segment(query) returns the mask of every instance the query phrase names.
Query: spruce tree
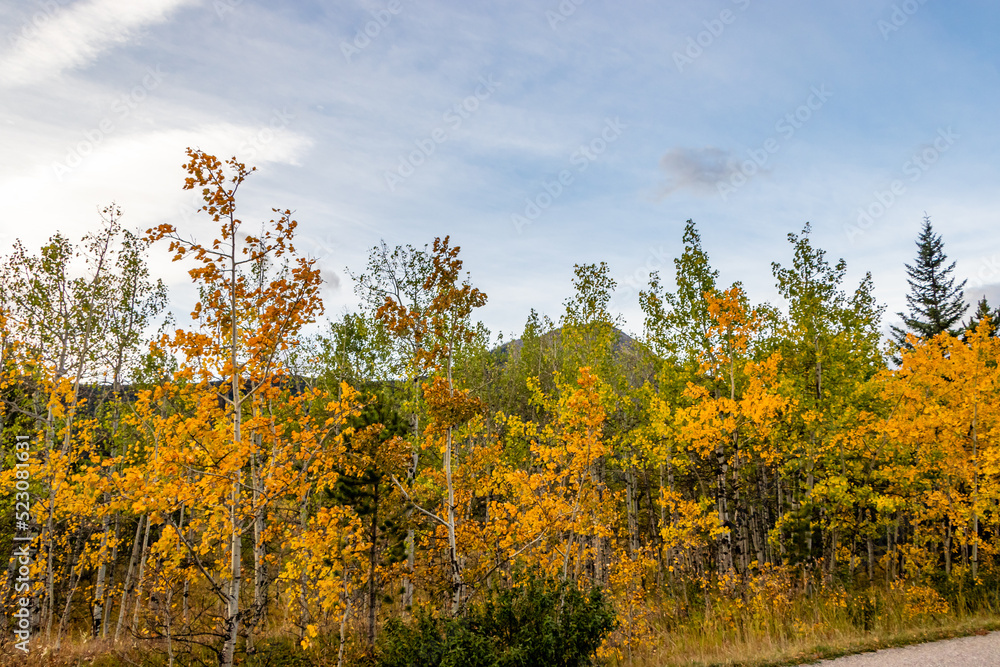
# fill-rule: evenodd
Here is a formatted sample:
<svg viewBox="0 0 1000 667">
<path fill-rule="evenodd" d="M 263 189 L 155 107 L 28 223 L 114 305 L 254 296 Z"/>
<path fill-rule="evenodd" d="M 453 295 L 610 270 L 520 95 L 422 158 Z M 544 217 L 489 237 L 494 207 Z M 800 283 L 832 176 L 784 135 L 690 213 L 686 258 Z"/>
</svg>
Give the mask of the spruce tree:
<svg viewBox="0 0 1000 667">
<path fill-rule="evenodd" d="M 1000 308 L 994 308 L 990 306 L 985 295 L 978 302 L 976 311 L 963 323 L 962 328 L 964 337 L 964 331 L 975 331 L 978 327 L 983 318 L 987 318 L 990 326 L 990 336 L 997 336 L 1000 329 Z"/>
<path fill-rule="evenodd" d="M 908 313 L 896 313 L 902 318 L 904 327 L 892 326 L 893 338 L 899 347 L 909 347 L 906 341 L 906 333 L 912 333 L 923 339 L 929 339 L 943 332 L 958 334 L 956 326 L 967 309 L 963 296 L 966 280 L 956 285 L 953 274 L 955 263 L 947 264 L 941 236 L 934 233 L 929 216 L 925 215 L 922 230 L 916 243 L 918 252 L 915 264 L 906 266 L 910 291 L 906 298 L 909 309 Z"/>
</svg>

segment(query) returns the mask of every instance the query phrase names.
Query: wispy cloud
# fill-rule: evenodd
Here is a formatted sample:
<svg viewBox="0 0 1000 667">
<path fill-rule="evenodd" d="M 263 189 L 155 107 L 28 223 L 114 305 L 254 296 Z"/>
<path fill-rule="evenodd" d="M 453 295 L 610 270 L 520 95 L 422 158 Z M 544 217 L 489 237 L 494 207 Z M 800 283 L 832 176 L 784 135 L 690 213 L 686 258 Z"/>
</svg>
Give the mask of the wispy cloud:
<svg viewBox="0 0 1000 667">
<path fill-rule="evenodd" d="M 38 15 L 18 33 L 11 49 L 0 57 L 0 86 L 8 87 L 33 84 L 53 77 L 65 70 L 82 67 L 96 60 L 102 53 L 133 40 L 141 28 L 165 21 L 171 12 L 184 5 L 192 4 L 197 0 L 145 0 L 138 2 L 131 0 L 86 0 L 61 9 L 53 2 L 51 7 Z"/>
<path fill-rule="evenodd" d="M 189 225 L 208 220 L 196 213 L 200 200 L 199 194 L 182 190 L 185 147 L 197 147 L 223 158 L 253 154 L 252 164 L 259 167 L 285 165 L 294 169 L 313 144 L 310 138 L 291 129 L 273 129 L 273 124 L 243 125 L 220 123 L 193 128 L 115 135 L 98 145 L 82 164 L 65 173 L 46 165 L 38 165 L 13 178 L 0 181 L 0 197 L 6 204 L 0 227 L 8 231 L 8 237 L 18 236 L 30 246 L 38 246 L 57 228 L 72 238 L 81 236 L 92 227 L 97 209 L 113 201 L 120 203 L 131 226 L 143 229 L 167 221 Z M 256 202 L 267 199 L 265 180 L 256 174 L 254 188 L 260 199 L 247 202 L 251 209 L 264 216 L 270 215 L 269 205 L 262 207 Z M 22 223 L 33 220 L 60 220 L 58 227 Z M 285 206 L 283 199 L 273 205 Z"/>
<path fill-rule="evenodd" d="M 461 3 L 403 1 L 392 15 L 389 0 L 271 3 L 245 0 L 0 0 L 0 197 L 0 254 L 4 235 L 36 245 L 57 229 L 77 238 L 97 220 L 97 207 L 116 200 L 136 228 L 169 221 L 204 238 L 214 232 L 205 216 L 190 213 L 198 197 L 181 189 L 186 145 L 262 167 L 246 191 L 249 219 L 267 218 L 272 205 L 296 209 L 302 250 L 323 258 L 332 273 L 365 266 L 368 249 L 379 241 L 421 244 L 449 232 L 462 247 L 474 279 L 491 297 L 482 319 L 493 328 L 520 330 L 529 307 L 558 316 L 576 262 L 609 261 L 619 281 L 618 305 L 631 323 L 643 322 L 635 294 L 649 270 L 680 252 L 680 222 L 693 217 L 724 280 L 741 280 L 755 300 L 778 298 L 766 260 L 789 261 L 784 235 L 811 220 L 818 244 L 859 272 L 870 269 L 888 313 L 905 309 L 906 269 L 924 209 L 949 223 L 948 253 L 984 284 L 996 284 L 989 233 L 1000 222 L 997 107 L 997 42 L 988 29 L 1000 19 L 1000 3 L 977 3 L 957 19 L 944 4 L 927 3 L 886 41 L 875 24 L 903 0 L 850 0 L 827 4 L 755 1 L 717 36 L 720 11 L 740 9 L 730 0 L 709 11 L 697 3 L 582 3 L 572 15 L 555 0 Z M 964 137 L 916 182 L 906 181 L 901 163 L 948 124 Z M 570 159 L 605 119 L 620 115 L 630 128 L 582 174 Z M 854 245 L 842 231 L 897 178 L 908 190 Z M 419 171 L 388 197 L 385 176 L 439 128 L 448 132 Z M 501 86 L 456 128 L 444 117 L 491 75 Z M 516 235 L 509 215 L 554 196 L 559 194 L 528 234 Z M 797 114 L 818 82 L 837 92 L 807 127 Z M 679 74 L 672 58 L 702 32 L 704 54 Z M 328 312 L 355 305 L 349 279 L 329 294 Z M 180 271 L 171 297 L 180 305 L 187 275 Z M 794 137 L 775 126 L 794 116 Z M 563 169 L 573 172 L 570 187 L 556 180 Z M 736 200 L 721 196 L 746 179 Z M 346 58 L 342 42 L 363 50 Z M 566 19 L 552 29 L 547 11 Z"/>
<path fill-rule="evenodd" d="M 665 175 L 666 179 L 659 192 L 661 199 L 683 189 L 688 189 L 699 194 L 715 193 L 717 184 L 728 177 L 737 169 L 737 159 L 733 152 L 713 147 L 708 147 L 700 149 L 680 148 L 669 149 L 660 159 L 660 166 Z"/>
</svg>

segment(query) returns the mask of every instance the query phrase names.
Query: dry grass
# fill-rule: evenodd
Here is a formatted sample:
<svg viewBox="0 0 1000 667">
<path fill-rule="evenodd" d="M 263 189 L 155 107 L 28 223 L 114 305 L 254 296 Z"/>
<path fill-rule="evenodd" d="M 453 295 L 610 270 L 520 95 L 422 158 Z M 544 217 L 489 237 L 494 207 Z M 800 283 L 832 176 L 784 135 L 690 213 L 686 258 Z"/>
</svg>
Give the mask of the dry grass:
<svg viewBox="0 0 1000 667">
<path fill-rule="evenodd" d="M 729 588 L 714 590 L 707 603 L 700 595 L 693 606 L 685 609 L 676 597 L 663 600 L 645 615 L 647 621 L 642 643 L 609 663 L 617 667 L 732 666 L 773 667 L 799 664 L 820 659 L 1000 629 L 1000 592 L 991 590 L 979 597 L 971 613 L 960 597 L 950 604 L 927 587 L 900 584 L 886 588 L 874 588 L 851 593 L 835 586 L 811 588 L 809 595 L 796 592 L 786 573 L 776 570 Z M 28 657 L 16 651 L 9 641 L 0 646 L 0 665 L 121 667 L 135 665 L 167 665 L 165 647 L 149 643 L 111 645 L 110 641 L 84 641 L 82 637 L 64 643 L 58 654 L 35 648 Z M 256 657 L 241 656 L 242 666 L 313 665 L 336 665 L 336 651 L 332 644 L 301 652 L 294 641 L 279 633 L 272 636 Z M 213 657 L 206 653 L 192 664 L 213 664 Z M 177 664 L 191 664 L 187 659 Z"/>
<path fill-rule="evenodd" d="M 663 644 L 634 655 L 632 660 L 625 659 L 620 664 L 638 667 L 713 666 L 780 667 L 875 650 L 983 633 L 1000 629 L 1000 616 L 983 614 L 939 622 L 929 627 L 917 627 L 886 635 L 874 632 L 832 630 L 820 636 L 801 637 L 779 642 L 766 636 L 737 642 L 719 642 L 707 637 L 698 637 L 691 633 L 671 633 Z"/>
<path fill-rule="evenodd" d="M 678 619 L 665 615 L 653 619 L 651 640 L 613 663 L 620 666 L 653 667 L 670 667 L 682 665 L 744 665 L 756 667 L 795 665 L 814 660 L 977 633 L 1000 628 L 1000 608 L 995 604 L 979 604 L 976 612 L 957 611 L 929 587 L 896 585 L 887 589 L 871 589 L 852 594 L 834 587 L 817 591 L 808 596 L 791 594 L 765 581 L 759 585 L 747 587 L 731 598 L 716 598 L 706 607 Z"/>
<path fill-rule="evenodd" d="M 989 614 L 977 614 L 958 619 L 947 619 L 889 634 L 839 629 L 781 641 L 769 636 L 751 637 L 738 641 L 699 634 L 691 629 L 666 633 L 659 645 L 633 655 L 632 661 L 625 659 L 619 664 L 637 667 L 714 666 L 780 667 L 856 653 L 974 634 L 1000 629 L 1000 616 Z M 65 643 L 57 655 L 35 650 L 28 656 L 13 654 L 7 645 L 0 654 L 0 665 L 52 667 L 121 667 L 137 665 L 166 665 L 161 653 L 142 646 L 112 648 L 109 642 L 95 641 Z"/>
<path fill-rule="evenodd" d="M 129 645 L 121 645 L 116 649 L 109 640 L 95 640 L 85 641 L 81 639 L 76 641 L 64 640 L 58 652 L 33 646 L 28 654 L 16 650 L 11 642 L 4 644 L 0 650 L 0 665 L 8 665 L 58 667 L 85 665 L 97 667 L 109 667 L 121 665 L 140 664 L 142 652 L 138 646 L 134 648 Z"/>
</svg>

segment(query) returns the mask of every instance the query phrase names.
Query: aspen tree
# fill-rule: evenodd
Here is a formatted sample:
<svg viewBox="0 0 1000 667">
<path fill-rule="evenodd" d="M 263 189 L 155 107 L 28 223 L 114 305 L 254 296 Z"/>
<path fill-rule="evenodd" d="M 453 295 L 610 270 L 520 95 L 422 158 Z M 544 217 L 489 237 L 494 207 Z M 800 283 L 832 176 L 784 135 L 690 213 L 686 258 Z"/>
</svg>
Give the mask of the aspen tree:
<svg viewBox="0 0 1000 667">
<path fill-rule="evenodd" d="M 289 210 L 272 209 L 278 217 L 271 220 L 257 237 L 243 231 L 243 222 L 237 215 L 237 191 L 253 170 L 233 158 L 224 163 L 201 150 L 188 149 L 186 189 L 200 189 L 205 202 L 201 208 L 220 228 L 220 236 L 208 245 L 180 236 L 174 225 L 164 224 L 148 232 L 151 241 L 167 239 L 176 261 L 190 254 L 198 264 L 188 272 L 200 288 L 200 298 L 192 314 L 199 327 L 192 331 L 177 330 L 169 344 L 186 356 L 186 374 L 196 372 L 204 387 L 209 380 L 222 379 L 227 392 L 215 394 L 227 405 L 226 415 L 230 425 L 229 450 L 216 453 L 212 466 L 203 472 L 224 482 L 225 497 L 219 497 L 226 514 L 229 566 L 225 578 L 208 577 L 213 590 L 223 601 L 221 665 L 231 666 L 244 612 L 239 603 L 243 578 L 242 538 L 248 522 L 255 530 L 255 578 L 262 567 L 261 525 L 269 500 L 261 494 L 262 482 L 258 468 L 262 441 L 255 437 L 261 403 L 272 397 L 281 373 L 281 353 L 295 344 L 299 330 L 323 311 L 318 292 L 321 277 L 312 260 L 296 256 L 292 240 L 297 224 Z M 255 608 L 262 606 L 260 579 L 256 579 Z M 276 275 L 268 275 L 268 263 L 283 260 Z M 246 485 L 252 490 L 250 499 L 243 498 Z M 245 433 L 244 423 L 249 417 L 251 429 Z"/>
<path fill-rule="evenodd" d="M 415 331 L 415 344 L 419 346 L 415 358 L 432 376 L 423 385 L 431 422 L 425 430 L 427 444 L 440 447 L 447 494 L 440 512 L 432 512 L 414 503 L 413 507 L 445 529 L 452 590 L 451 614 L 458 614 L 464 597 L 463 560 L 457 541 L 458 519 L 454 473 L 455 429 L 470 419 L 478 408 L 478 403 L 464 390 L 456 388 L 453 375 L 455 354 L 461 346 L 470 342 L 475 334 L 469 323 L 471 312 L 486 303 L 486 296 L 466 280 L 459 284 L 463 262 L 458 257 L 460 246 L 450 246 L 450 237 L 436 238 L 433 245 L 432 268 L 422 287 L 434 296 L 424 313 L 401 305 L 388 295 L 379 313 L 391 332 Z M 396 480 L 397 487 L 410 499 L 410 495 Z"/>
</svg>

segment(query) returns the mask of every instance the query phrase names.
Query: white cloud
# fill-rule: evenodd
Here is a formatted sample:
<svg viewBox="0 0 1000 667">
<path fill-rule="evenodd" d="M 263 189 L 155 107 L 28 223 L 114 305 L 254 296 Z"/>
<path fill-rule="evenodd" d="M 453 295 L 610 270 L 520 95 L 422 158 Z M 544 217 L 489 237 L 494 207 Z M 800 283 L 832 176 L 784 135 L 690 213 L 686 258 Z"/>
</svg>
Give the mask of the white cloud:
<svg viewBox="0 0 1000 667">
<path fill-rule="evenodd" d="M 0 57 L 0 86 L 16 86 L 35 83 L 54 77 L 63 71 L 87 65 L 112 48 L 131 41 L 142 27 L 165 21 L 170 13 L 180 7 L 198 0 L 86 0 L 61 9 L 53 2 L 46 4 L 44 11 L 36 14 L 21 29 L 12 49 Z"/>
<path fill-rule="evenodd" d="M 179 223 L 191 217 L 198 202 L 195 195 L 182 189 L 184 174 L 181 167 L 187 160 L 184 150 L 188 146 L 200 148 L 223 159 L 235 155 L 250 165 L 284 164 L 296 165 L 311 145 L 310 138 L 286 129 L 273 130 L 267 125 L 255 126 L 224 124 L 205 125 L 191 130 L 174 130 L 122 135 L 99 145 L 76 166 L 58 170 L 54 165 L 38 166 L 20 175 L 0 182 L 0 199 L 6 202 L 0 228 L 10 242 L 14 236 L 20 237 L 29 247 L 38 247 L 57 229 L 74 240 L 98 224 L 97 210 L 115 200 L 122 208 L 126 226 L 144 229 L 163 222 Z"/>
</svg>

